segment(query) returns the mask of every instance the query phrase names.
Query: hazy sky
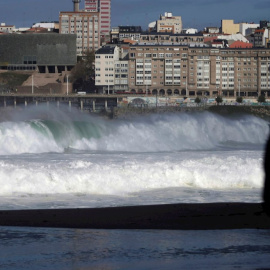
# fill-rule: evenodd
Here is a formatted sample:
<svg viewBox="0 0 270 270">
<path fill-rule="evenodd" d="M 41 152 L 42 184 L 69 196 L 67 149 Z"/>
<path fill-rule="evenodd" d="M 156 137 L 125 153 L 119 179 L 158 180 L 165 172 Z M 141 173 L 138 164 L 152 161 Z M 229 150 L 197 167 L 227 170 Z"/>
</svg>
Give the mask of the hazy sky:
<svg viewBox="0 0 270 270">
<path fill-rule="evenodd" d="M 260 20 L 270 20 L 270 0 L 112 0 L 112 26 L 125 25 L 140 25 L 145 29 L 149 23 L 158 19 L 159 15 L 165 12 L 171 12 L 175 15 L 182 16 L 183 28 L 192 27 L 200 30 L 207 26 L 216 26 L 220 27 L 220 23 L 221 19 L 234 19 L 235 22 L 252 22 L 259 23 Z M 33 23 L 43 21 L 58 21 L 59 11 L 71 11 L 73 8 L 72 0 L 0 0 L 0 22 L 5 22 L 8 24 L 13 24 L 17 27 L 30 27 Z M 81 7 L 84 8 L 84 0 L 82 0 Z"/>
</svg>

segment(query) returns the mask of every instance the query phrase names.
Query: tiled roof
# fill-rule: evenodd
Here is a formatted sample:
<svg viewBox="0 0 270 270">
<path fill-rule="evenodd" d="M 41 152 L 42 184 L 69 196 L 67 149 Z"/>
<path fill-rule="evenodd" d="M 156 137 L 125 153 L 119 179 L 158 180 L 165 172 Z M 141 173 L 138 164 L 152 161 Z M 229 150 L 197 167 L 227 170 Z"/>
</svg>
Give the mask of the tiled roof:
<svg viewBox="0 0 270 270">
<path fill-rule="evenodd" d="M 254 46 L 250 43 L 248 43 L 240 41 L 236 41 L 234 42 L 228 47 L 233 48 L 251 48 Z"/>
</svg>

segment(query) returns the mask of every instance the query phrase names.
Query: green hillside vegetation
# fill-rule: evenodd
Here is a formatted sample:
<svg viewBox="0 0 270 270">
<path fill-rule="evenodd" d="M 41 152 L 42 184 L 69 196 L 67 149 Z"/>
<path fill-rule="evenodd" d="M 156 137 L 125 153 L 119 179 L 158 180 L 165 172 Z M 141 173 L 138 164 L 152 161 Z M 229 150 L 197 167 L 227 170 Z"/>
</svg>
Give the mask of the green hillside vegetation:
<svg viewBox="0 0 270 270">
<path fill-rule="evenodd" d="M 0 86 L 2 90 L 15 90 L 16 87 L 22 85 L 23 82 L 27 80 L 30 75 L 31 74 L 26 74 L 11 72 L 6 72 L 4 73 L 0 73 Z"/>
</svg>

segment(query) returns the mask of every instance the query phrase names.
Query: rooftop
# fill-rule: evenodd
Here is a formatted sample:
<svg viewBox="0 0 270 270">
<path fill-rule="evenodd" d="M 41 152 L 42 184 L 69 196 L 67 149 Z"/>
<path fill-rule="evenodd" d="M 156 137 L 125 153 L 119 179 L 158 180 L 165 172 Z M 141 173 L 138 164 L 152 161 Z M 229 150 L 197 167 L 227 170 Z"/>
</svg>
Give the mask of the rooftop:
<svg viewBox="0 0 270 270">
<path fill-rule="evenodd" d="M 114 54 L 115 48 L 116 47 L 110 46 L 105 46 L 97 50 L 95 54 Z"/>
</svg>

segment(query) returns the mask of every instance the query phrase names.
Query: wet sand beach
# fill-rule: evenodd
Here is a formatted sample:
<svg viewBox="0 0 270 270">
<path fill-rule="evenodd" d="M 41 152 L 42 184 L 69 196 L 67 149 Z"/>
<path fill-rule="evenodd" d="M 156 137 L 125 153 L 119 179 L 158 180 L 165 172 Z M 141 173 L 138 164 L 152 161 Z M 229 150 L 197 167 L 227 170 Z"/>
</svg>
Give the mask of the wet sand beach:
<svg viewBox="0 0 270 270">
<path fill-rule="evenodd" d="M 174 230 L 205 230 L 228 229 L 270 229 L 270 218 L 263 211 L 262 204 L 258 203 L 206 203 L 202 204 L 177 204 L 155 205 L 94 208 L 62 209 L 19 210 L 10 210 L 0 211 L 0 226 L 16 226 L 39 227 L 70 228 L 112 229 L 151 229 Z"/>
</svg>

